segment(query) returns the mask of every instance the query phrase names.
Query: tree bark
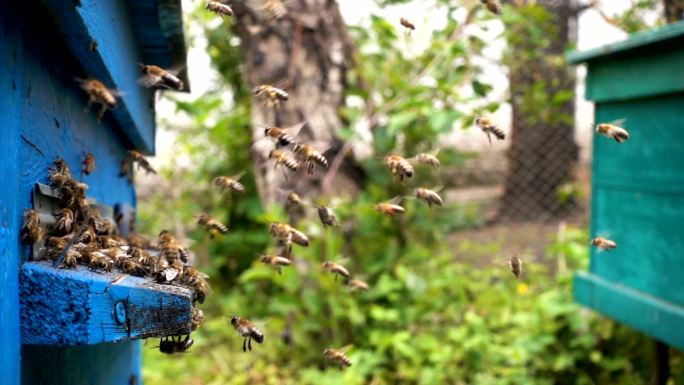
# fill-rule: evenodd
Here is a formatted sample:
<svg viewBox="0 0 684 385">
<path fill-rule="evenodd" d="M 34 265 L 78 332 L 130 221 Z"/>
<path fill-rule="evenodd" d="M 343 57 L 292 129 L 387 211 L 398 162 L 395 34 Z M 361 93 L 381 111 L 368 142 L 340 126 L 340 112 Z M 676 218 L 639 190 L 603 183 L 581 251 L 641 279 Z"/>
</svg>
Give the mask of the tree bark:
<svg viewBox="0 0 684 385">
<path fill-rule="evenodd" d="M 290 0 L 283 3 L 288 11 L 283 17 L 274 17 L 265 9 L 263 0 L 252 0 L 244 2 L 236 2 L 233 6 L 235 14 L 234 32 L 240 37 L 245 79 L 251 88 L 265 83 L 284 89 L 289 93 L 289 100 L 283 103 L 278 111 L 255 98 L 252 103 L 253 137 L 255 141 L 264 138 L 264 126 L 286 127 L 304 121 L 308 122 L 297 137 L 296 141 L 314 141 L 327 143 L 332 147 L 325 154 L 330 163 L 344 143 L 335 133 L 343 124 L 339 111 L 343 107 L 346 87 L 346 74 L 350 61 L 351 42 L 336 2 L 332 0 Z M 320 188 L 320 183 L 325 171 L 317 170 L 315 177 L 308 177 L 301 171 L 286 177 L 284 170 L 274 170 L 273 162 L 266 159 L 271 148 L 253 151 L 257 185 L 263 203 L 268 205 L 281 200 L 288 190 L 295 190 L 301 194 L 315 195 Z M 335 177 L 335 187 L 333 191 L 355 193 L 362 176 L 351 160 L 346 158 Z"/>
<path fill-rule="evenodd" d="M 512 125 L 511 146 L 507 154 L 509 163 L 498 219 L 511 220 L 531 220 L 548 219 L 566 210 L 572 203 L 562 204 L 558 198 L 559 186 L 572 180 L 572 171 L 578 155 L 578 147 L 574 140 L 574 126 L 573 122 L 575 107 L 574 89 L 575 81 L 573 71 L 563 60 L 563 53 L 576 39 L 576 6 L 572 0 L 538 0 L 536 6 L 543 6 L 552 17 L 548 25 L 555 29 L 545 47 L 534 46 L 534 36 L 526 36 L 530 30 L 521 27 L 518 32 L 515 25 L 506 25 L 513 30 L 508 40 L 511 57 L 509 61 L 509 76 L 512 112 Z M 564 96 L 552 102 L 556 95 Z M 529 55 L 524 52 L 536 52 Z M 539 84 L 544 89 L 538 90 Z"/>
</svg>

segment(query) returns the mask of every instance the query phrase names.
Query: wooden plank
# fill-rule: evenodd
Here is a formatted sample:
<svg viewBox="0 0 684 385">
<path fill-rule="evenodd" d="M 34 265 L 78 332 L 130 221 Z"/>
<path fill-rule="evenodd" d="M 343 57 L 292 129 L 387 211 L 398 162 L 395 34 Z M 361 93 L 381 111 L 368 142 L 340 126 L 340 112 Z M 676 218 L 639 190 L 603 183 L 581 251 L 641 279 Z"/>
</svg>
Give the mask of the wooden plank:
<svg viewBox="0 0 684 385">
<path fill-rule="evenodd" d="M 56 385 L 68 384 L 73 385 L 131 385 L 142 384 L 140 367 L 141 345 L 139 341 L 130 342 L 67 347 L 69 348 L 40 345 L 24 345 L 22 349 L 22 383 L 27 384 Z"/>
<path fill-rule="evenodd" d="M 21 63 L 22 50 L 19 20 L 2 16 L 12 14 L 14 2 L 0 2 L 0 75 L 0 130 L 2 136 L 0 140 L 0 153 L 5 166 L 0 167 L 0 199 L 2 203 L 0 210 L 0 339 L 0 371 L 4 384 L 18 385 L 20 381 L 20 351 L 21 347 L 19 313 L 19 279 L 18 268 L 21 262 L 21 255 L 18 235 L 21 227 L 21 214 L 17 199 L 14 199 L 19 189 L 19 168 L 12 166 L 19 163 L 20 135 L 21 124 L 20 113 L 22 101 L 20 97 L 22 82 L 17 63 Z"/>
<path fill-rule="evenodd" d="M 48 8 L 56 23 L 73 56 L 77 59 L 88 75 L 99 79 L 109 86 L 123 92 L 117 108 L 110 112 L 136 148 L 148 153 L 154 153 L 155 123 L 153 92 L 138 85 L 139 68 L 136 63 L 142 59 L 142 52 L 134 36 L 132 23 L 126 2 L 122 0 L 114 1 L 81 0 L 81 6 L 76 6 L 74 2 L 59 0 L 45 0 L 44 3 Z M 99 48 L 94 52 L 88 49 L 93 41 L 97 42 Z"/>
<path fill-rule="evenodd" d="M 30 262 L 22 264 L 20 285 L 22 344 L 77 345 L 122 341 L 133 339 L 190 333 L 192 308 L 192 292 L 188 289 L 176 286 L 156 284 L 147 279 L 116 273 L 97 273 L 80 266 L 77 270 L 55 269 L 50 262 Z"/>
<path fill-rule="evenodd" d="M 612 318 L 684 351 L 684 307 L 671 303 L 621 284 L 619 281 L 612 281 L 590 273 L 577 273 L 574 280 L 574 297 L 580 303 Z"/>
</svg>

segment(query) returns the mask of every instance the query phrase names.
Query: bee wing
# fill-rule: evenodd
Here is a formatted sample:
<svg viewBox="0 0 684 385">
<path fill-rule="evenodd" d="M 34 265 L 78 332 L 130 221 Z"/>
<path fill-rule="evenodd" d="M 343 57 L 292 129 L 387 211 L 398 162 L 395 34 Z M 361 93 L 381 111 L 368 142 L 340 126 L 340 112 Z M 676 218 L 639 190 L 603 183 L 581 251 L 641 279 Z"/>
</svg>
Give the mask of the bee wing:
<svg viewBox="0 0 684 385">
<path fill-rule="evenodd" d="M 396 196 L 391 199 L 385 202 L 385 203 L 398 205 L 402 202 L 403 198 L 403 196 Z"/>
<path fill-rule="evenodd" d="M 274 145 L 269 141 L 267 137 L 264 137 L 257 140 L 252 144 L 251 149 L 252 153 L 255 153 L 260 154 L 266 156 L 269 152 L 271 150 L 274 148 Z"/>
<path fill-rule="evenodd" d="M 145 74 L 138 79 L 138 83 L 144 87 L 148 87 L 146 88 L 157 86 L 163 86 L 162 80 L 161 76 L 154 75 L 150 74 Z"/>
<path fill-rule="evenodd" d="M 331 146 L 331 142 L 319 141 L 313 141 L 311 142 L 305 143 L 312 147 L 317 151 L 321 153 L 323 153 L 329 150 Z"/>
<path fill-rule="evenodd" d="M 237 174 L 234 175 L 230 178 L 233 179 L 234 181 L 238 181 L 241 177 L 245 175 L 246 171 L 242 171 Z"/>
<path fill-rule="evenodd" d="M 610 124 L 612 124 L 616 126 L 624 128 L 624 126 L 627 120 L 626 118 L 622 118 L 610 122 Z"/>
<path fill-rule="evenodd" d="M 353 344 L 349 344 L 335 350 L 340 353 L 345 353 L 352 349 L 354 345 Z"/>
<path fill-rule="evenodd" d="M 308 122 L 304 121 L 288 127 L 284 128 L 285 131 L 294 138 L 295 137 L 296 137 L 301 130 L 307 123 Z"/>
</svg>

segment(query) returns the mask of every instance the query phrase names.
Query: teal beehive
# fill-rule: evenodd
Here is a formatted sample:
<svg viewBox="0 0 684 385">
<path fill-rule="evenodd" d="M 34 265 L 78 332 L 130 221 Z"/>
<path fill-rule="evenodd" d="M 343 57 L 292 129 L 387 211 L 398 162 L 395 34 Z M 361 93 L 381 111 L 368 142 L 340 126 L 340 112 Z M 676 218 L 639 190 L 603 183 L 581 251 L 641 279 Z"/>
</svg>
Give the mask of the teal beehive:
<svg viewBox="0 0 684 385">
<path fill-rule="evenodd" d="M 609 237 L 617 242 L 618 248 L 609 252 L 592 249 L 589 272 L 576 274 L 574 294 L 578 302 L 677 348 L 684 349 L 684 23 L 677 23 L 655 30 L 634 35 L 625 41 L 588 51 L 569 53 L 568 60 L 572 63 L 587 63 L 586 98 L 595 103 L 595 123 L 625 119 L 624 127 L 629 131 L 630 139 L 621 144 L 596 134 L 593 143 L 591 235 Z"/>
</svg>

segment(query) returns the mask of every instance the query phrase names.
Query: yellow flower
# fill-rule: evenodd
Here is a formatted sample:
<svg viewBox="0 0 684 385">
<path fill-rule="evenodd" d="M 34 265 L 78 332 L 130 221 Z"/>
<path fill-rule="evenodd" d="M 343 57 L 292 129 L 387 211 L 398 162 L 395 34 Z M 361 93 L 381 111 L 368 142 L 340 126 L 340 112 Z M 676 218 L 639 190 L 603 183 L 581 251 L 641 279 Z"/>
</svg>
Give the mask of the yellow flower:
<svg viewBox="0 0 684 385">
<path fill-rule="evenodd" d="M 523 295 L 527 293 L 529 288 L 527 284 L 525 283 L 519 283 L 517 287 L 517 292 L 519 295 Z"/>
</svg>

